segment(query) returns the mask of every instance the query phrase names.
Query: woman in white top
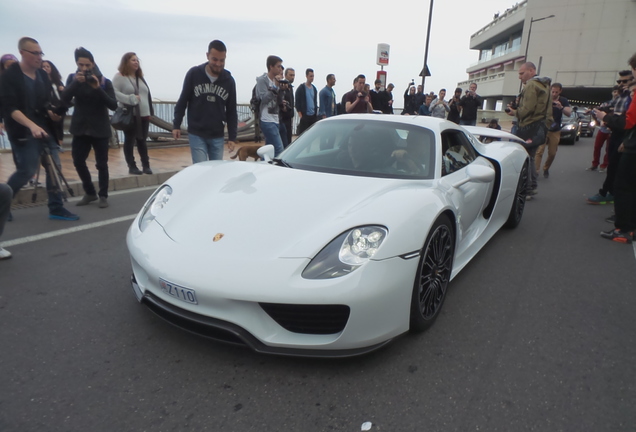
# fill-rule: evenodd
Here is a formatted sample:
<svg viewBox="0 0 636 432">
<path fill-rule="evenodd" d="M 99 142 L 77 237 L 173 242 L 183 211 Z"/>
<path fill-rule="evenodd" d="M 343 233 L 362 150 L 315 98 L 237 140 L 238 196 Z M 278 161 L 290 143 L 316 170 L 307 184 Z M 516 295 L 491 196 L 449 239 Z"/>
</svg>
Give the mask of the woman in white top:
<svg viewBox="0 0 636 432">
<path fill-rule="evenodd" d="M 122 58 L 118 68 L 119 72 L 114 77 L 112 81 L 116 97 L 120 104 L 132 106 L 134 114 L 133 126 L 124 132 L 124 155 L 129 168 L 129 173 L 138 175 L 144 174 L 152 174 L 150 167 L 146 141 L 148 136 L 149 122 L 153 112 L 152 101 L 149 88 L 144 78 L 137 55 L 133 52 L 127 52 Z M 142 171 L 137 166 L 134 156 L 134 148 L 136 142 L 142 165 Z"/>
</svg>

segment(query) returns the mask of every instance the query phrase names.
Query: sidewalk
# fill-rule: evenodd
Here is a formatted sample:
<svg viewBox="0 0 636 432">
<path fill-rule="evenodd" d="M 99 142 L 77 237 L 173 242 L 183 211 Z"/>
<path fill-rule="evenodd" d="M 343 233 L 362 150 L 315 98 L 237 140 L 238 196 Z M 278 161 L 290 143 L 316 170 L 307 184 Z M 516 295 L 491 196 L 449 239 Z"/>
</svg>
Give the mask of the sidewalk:
<svg viewBox="0 0 636 432">
<path fill-rule="evenodd" d="M 109 166 L 110 182 L 109 191 L 115 191 L 150 186 L 159 185 L 182 169 L 192 165 L 190 148 L 187 144 L 173 147 L 149 147 L 150 166 L 153 171 L 153 175 L 129 175 L 123 152 L 123 146 L 109 149 Z M 72 161 L 70 147 L 65 152 L 59 154 L 62 165 L 62 172 L 77 197 L 81 197 L 84 193 Z M 11 152 L 0 153 L 0 182 L 6 182 L 15 169 Z M 34 187 L 27 185 L 14 198 L 13 206 L 32 205 L 31 198 Z M 44 170 L 40 169 L 40 181 L 42 187 L 38 189 L 37 202 L 42 204 L 46 199 L 46 194 L 44 186 Z M 93 181 L 97 188 L 97 172 L 92 151 L 87 162 Z M 242 142 L 236 144 L 237 148 L 255 143 L 251 142 Z M 224 160 L 230 160 L 230 155 L 226 148 L 224 154 Z M 139 156 L 135 148 L 135 159 L 140 167 Z"/>
</svg>

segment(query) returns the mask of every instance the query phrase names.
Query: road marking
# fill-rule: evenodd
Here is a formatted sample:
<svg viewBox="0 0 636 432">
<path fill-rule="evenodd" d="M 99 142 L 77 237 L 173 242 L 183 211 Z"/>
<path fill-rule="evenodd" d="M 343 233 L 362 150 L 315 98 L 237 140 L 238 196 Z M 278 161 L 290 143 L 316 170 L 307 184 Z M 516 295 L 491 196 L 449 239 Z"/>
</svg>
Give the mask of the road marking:
<svg viewBox="0 0 636 432">
<path fill-rule="evenodd" d="M 101 227 L 134 219 L 137 215 L 137 213 L 133 214 L 103 221 L 88 224 L 65 229 L 58 230 L 36 235 L 29 236 L 8 241 L 3 241 L 2 243 L 3 247 L 10 247 L 23 244 L 47 239 L 55 237 Z"/>
</svg>

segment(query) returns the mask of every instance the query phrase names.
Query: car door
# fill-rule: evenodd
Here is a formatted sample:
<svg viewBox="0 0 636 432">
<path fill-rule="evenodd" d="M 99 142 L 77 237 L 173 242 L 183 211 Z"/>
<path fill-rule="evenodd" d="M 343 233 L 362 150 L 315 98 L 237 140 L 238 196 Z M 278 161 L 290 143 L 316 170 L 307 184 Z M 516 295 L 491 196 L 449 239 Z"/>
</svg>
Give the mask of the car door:
<svg viewBox="0 0 636 432">
<path fill-rule="evenodd" d="M 450 129 L 442 132 L 442 149 L 441 153 L 442 163 L 442 176 L 441 181 L 455 209 L 458 222 L 458 253 L 467 247 L 483 232 L 488 222 L 483 216 L 484 209 L 488 205 L 493 188 L 493 182 L 480 183 L 476 182 L 468 182 L 456 187 L 454 186 L 466 178 L 466 168 L 472 164 L 477 164 L 489 167 L 494 169 L 492 163 L 486 159 L 478 155 L 465 133 L 459 130 Z"/>
</svg>

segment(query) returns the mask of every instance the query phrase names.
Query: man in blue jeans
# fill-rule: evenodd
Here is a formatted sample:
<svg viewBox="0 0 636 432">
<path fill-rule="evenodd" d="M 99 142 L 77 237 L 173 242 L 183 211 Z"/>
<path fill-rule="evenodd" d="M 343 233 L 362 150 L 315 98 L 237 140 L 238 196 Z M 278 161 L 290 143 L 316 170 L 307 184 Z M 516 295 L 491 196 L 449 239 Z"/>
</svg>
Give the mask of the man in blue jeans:
<svg viewBox="0 0 636 432">
<path fill-rule="evenodd" d="M 42 161 L 42 153 L 47 147 L 54 161 L 58 161 L 58 144 L 51 133 L 50 120 L 59 120 L 59 116 L 51 111 L 50 94 L 51 85 L 47 75 L 41 68 L 43 54 L 39 44 L 35 39 L 23 36 L 18 45 L 22 61 L 12 64 L 4 73 L 0 85 L 0 97 L 6 129 L 16 161 L 16 171 L 10 176 L 8 183 L 14 195 L 33 177 Z M 64 208 L 59 187 L 55 191 L 50 173 L 46 172 L 46 185 L 48 193 L 49 219 L 73 221 L 80 218 Z M 54 168 L 49 167 L 47 172 Z"/>
<path fill-rule="evenodd" d="M 231 73 L 224 68 L 227 50 L 225 44 L 217 39 L 209 43 L 207 55 L 208 62 L 190 69 L 185 77 L 181 94 L 175 107 L 172 136 L 178 140 L 181 136 L 181 125 L 187 108 L 188 135 L 193 163 L 201 162 L 209 160 L 223 160 L 224 132 L 227 123 L 228 137 L 228 149 L 233 152 L 237 135 L 238 117 L 236 107 L 236 85 Z"/>
<path fill-rule="evenodd" d="M 280 90 L 280 81 L 283 80 L 283 73 L 282 58 L 271 55 L 266 59 L 266 65 L 268 72 L 264 74 L 256 79 L 256 96 L 260 102 L 260 122 L 261 130 L 265 138 L 265 143 L 273 145 L 275 150 L 275 156 L 278 156 L 284 149 L 284 145 L 281 133 L 280 119 L 279 117 L 280 107 L 283 102 L 283 94 Z"/>
</svg>

